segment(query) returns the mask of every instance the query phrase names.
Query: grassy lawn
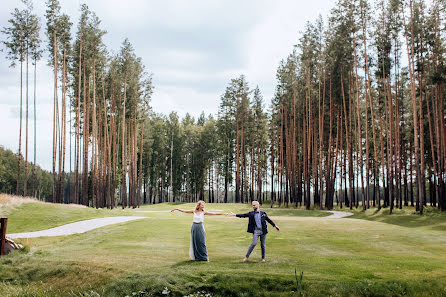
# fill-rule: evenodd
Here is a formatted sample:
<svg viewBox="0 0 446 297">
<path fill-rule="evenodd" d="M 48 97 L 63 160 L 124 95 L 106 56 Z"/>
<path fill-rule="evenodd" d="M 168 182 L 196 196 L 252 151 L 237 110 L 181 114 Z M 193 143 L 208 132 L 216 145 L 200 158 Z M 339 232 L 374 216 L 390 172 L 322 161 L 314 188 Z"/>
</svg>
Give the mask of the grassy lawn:
<svg viewBox="0 0 446 297">
<path fill-rule="evenodd" d="M 299 296 L 296 291 L 295 270 L 304 272 L 301 296 L 446 296 L 446 215 L 432 210 L 423 218 L 406 211 L 389 216 L 382 210 L 354 211 L 354 217 L 342 219 L 323 218 L 329 214 L 315 210 L 263 208 L 281 228 L 280 233 L 270 227 L 267 242 L 267 263 L 260 263 L 260 246 L 256 247 L 248 263 L 241 262 L 251 240 L 250 234 L 246 233 L 247 219 L 221 216 L 205 217 L 205 225 L 210 262 L 193 262 L 188 260 L 189 237 L 192 218 L 189 214 L 165 212 L 174 206 L 167 204 L 144 206 L 136 210 L 101 210 L 30 202 L 10 207 L 0 207 L 0 214 L 9 216 L 8 233 L 38 230 L 88 218 L 121 215 L 145 216 L 149 218 L 108 226 L 82 234 L 60 237 L 29 239 L 29 251 L 16 252 L 0 259 L 0 296 L 189 296 L 200 296 L 199 292 L 206 292 L 213 296 Z M 246 212 L 252 209 L 247 205 L 206 204 L 207 210 Z M 179 204 L 174 207 L 193 208 L 193 204 Z"/>
</svg>

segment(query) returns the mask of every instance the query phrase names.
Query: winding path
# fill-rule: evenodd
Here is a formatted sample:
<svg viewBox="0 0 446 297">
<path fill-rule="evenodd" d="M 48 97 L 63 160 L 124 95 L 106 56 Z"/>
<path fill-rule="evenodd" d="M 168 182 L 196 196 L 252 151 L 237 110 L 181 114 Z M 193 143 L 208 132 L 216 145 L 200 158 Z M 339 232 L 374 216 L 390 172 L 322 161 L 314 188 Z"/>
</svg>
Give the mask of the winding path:
<svg viewBox="0 0 446 297">
<path fill-rule="evenodd" d="M 119 216 L 115 217 L 109 217 L 93 219 L 85 220 L 72 223 L 53 228 L 50 229 L 32 232 L 7 234 L 7 237 L 12 239 L 21 238 L 45 237 L 56 236 L 60 236 L 83 233 L 95 229 L 109 225 L 141 219 L 146 219 L 149 217 L 127 216 Z"/>
<path fill-rule="evenodd" d="M 340 211 L 322 211 L 324 212 L 328 212 L 333 214 L 324 218 L 330 218 L 337 219 L 346 217 L 351 216 L 354 214 L 350 212 Z"/>
</svg>

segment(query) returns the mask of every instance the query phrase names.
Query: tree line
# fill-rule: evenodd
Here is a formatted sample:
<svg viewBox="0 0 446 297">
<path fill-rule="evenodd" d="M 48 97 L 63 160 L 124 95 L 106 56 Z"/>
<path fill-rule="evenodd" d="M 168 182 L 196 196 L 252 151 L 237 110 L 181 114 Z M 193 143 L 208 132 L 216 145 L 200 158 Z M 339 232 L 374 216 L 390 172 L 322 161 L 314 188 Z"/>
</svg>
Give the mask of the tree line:
<svg viewBox="0 0 446 297">
<path fill-rule="evenodd" d="M 280 64 L 277 70 L 277 86 L 270 104 L 266 107 L 259 87 L 251 88 L 244 75 L 232 79 L 222 93 L 217 115 L 200 115 L 196 120 L 188 114 L 181 120 L 176 112 L 165 115 L 155 113 L 149 105 L 153 90 L 152 80 L 130 42 L 126 38 L 117 54 L 110 54 L 102 40 L 106 31 L 101 28 L 99 18 L 85 5 L 81 5 L 81 16 L 72 41 L 72 24 L 68 15 L 62 13 L 58 0 L 47 0 L 46 25 L 48 63 L 54 71 L 52 192 L 48 199 L 55 202 L 76 203 L 98 207 L 138 207 L 140 203 L 187 202 L 206 199 L 210 202 L 241 202 L 270 200 L 278 204 L 332 209 L 335 204 L 341 207 L 389 207 L 391 213 L 395 207 L 414 206 L 421 214 L 427 204 L 446 210 L 446 134 L 444 109 L 446 97 L 443 90 L 446 79 L 445 1 L 353 0 L 338 0 L 324 22 L 322 16 L 307 24 L 292 52 Z M 28 58 L 35 64 L 41 57 L 38 17 L 32 14 L 32 3 L 26 0 L 24 10 L 15 9 L 8 27 L 2 30 L 7 39 L 3 42 L 13 66 L 17 63 L 25 64 L 26 132 L 24 181 L 21 180 L 21 146 L 22 120 L 20 120 L 16 193 L 27 195 L 28 131 Z M 65 164 L 67 148 L 70 158 L 68 171 Z"/>
<path fill-rule="evenodd" d="M 379 0 L 372 3 L 364 0 L 339 0 L 331 12 L 326 26 L 320 16 L 314 23 L 308 23 L 295 49 L 282 63 L 277 71 L 278 83 L 271 116 L 271 166 L 277 185 L 277 201 L 285 203 L 303 204 L 309 209 L 312 200 L 316 206 L 332 209 L 335 200 L 339 206 L 353 207 L 389 207 L 391 213 L 394 208 L 412 205 L 422 214 L 426 203 L 446 210 L 445 163 L 446 138 L 444 108 L 445 95 L 443 91 L 446 76 L 445 59 L 445 1 L 417 1 Z"/>
<path fill-rule="evenodd" d="M 211 115 L 206 116 L 203 112 L 196 120 L 188 114 L 181 120 L 176 112 L 172 112 L 167 116 L 151 113 L 145 126 L 144 134 L 148 135 L 143 144 L 143 157 L 142 161 L 143 175 L 143 203 L 174 202 L 191 202 L 199 199 L 211 202 L 246 202 L 265 199 L 265 179 L 268 169 L 267 163 L 268 157 L 268 138 L 267 134 L 268 122 L 267 115 L 264 111 L 263 99 L 258 87 L 251 91 L 244 75 L 232 80 L 221 98 L 218 114 L 216 119 Z M 231 187 L 235 182 L 235 190 Z"/>
<path fill-rule="evenodd" d="M 102 41 L 106 32 L 100 26 L 101 21 L 84 3 L 80 8 L 81 14 L 73 40 L 72 30 L 73 24 L 67 14 L 62 13 L 59 0 L 47 0 L 46 5 L 46 51 L 48 59 L 48 65 L 52 67 L 54 84 L 53 107 L 52 191 L 47 200 L 60 203 L 76 203 L 98 207 L 115 207 L 118 202 L 115 198 L 116 189 L 119 188 L 119 202 L 124 208 L 128 205 L 137 206 L 139 202 L 141 179 L 141 167 L 136 164 L 141 155 L 143 125 L 152 91 L 151 75 L 147 73 L 141 59 L 137 57 L 130 41 L 126 38 L 117 54 L 110 54 Z M 7 26 L 2 31 L 6 38 L 2 42 L 7 50 L 7 58 L 11 60 L 11 67 L 19 63 L 21 68 L 26 64 L 26 75 L 20 74 L 20 122 L 16 193 L 20 195 L 36 195 L 36 186 L 31 193 L 27 191 L 28 177 L 27 173 L 28 131 L 28 57 L 32 57 L 34 66 L 42 56 L 39 18 L 34 14 L 31 0 L 23 0 L 24 9 L 15 9 Z M 26 76 L 26 137 L 24 180 L 21 180 L 21 163 L 23 158 L 21 149 L 23 76 Z M 67 152 L 69 156 L 69 168 L 65 165 Z M 34 86 L 36 78 L 36 66 L 34 72 Z"/>
</svg>

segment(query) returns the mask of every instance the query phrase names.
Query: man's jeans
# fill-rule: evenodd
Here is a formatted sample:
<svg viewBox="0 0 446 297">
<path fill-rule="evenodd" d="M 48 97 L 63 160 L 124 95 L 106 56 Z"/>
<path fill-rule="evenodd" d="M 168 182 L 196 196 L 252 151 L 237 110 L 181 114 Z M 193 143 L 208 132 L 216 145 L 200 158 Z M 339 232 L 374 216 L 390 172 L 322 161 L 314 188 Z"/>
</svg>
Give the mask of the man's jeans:
<svg viewBox="0 0 446 297">
<path fill-rule="evenodd" d="M 252 242 L 249 248 L 248 249 L 246 256 L 246 258 L 249 258 L 250 255 L 257 243 L 259 237 L 260 237 L 261 243 L 262 260 L 263 259 L 265 259 L 265 249 L 266 233 L 264 236 L 262 230 L 257 228 L 254 230 Z"/>
</svg>

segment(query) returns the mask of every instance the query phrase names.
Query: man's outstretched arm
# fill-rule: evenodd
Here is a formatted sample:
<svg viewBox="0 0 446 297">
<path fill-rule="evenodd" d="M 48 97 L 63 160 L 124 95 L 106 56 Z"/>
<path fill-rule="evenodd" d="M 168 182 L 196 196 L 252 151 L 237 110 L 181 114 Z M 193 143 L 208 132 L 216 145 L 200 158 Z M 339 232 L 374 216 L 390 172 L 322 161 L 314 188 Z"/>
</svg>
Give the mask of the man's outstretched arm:
<svg viewBox="0 0 446 297">
<path fill-rule="evenodd" d="M 241 218 L 249 217 L 249 213 L 240 214 L 236 214 L 231 212 L 227 214 L 230 216 L 235 216 Z"/>
<path fill-rule="evenodd" d="M 268 217 L 266 213 L 265 214 L 265 220 L 269 223 L 278 231 L 281 229 Z"/>
</svg>

